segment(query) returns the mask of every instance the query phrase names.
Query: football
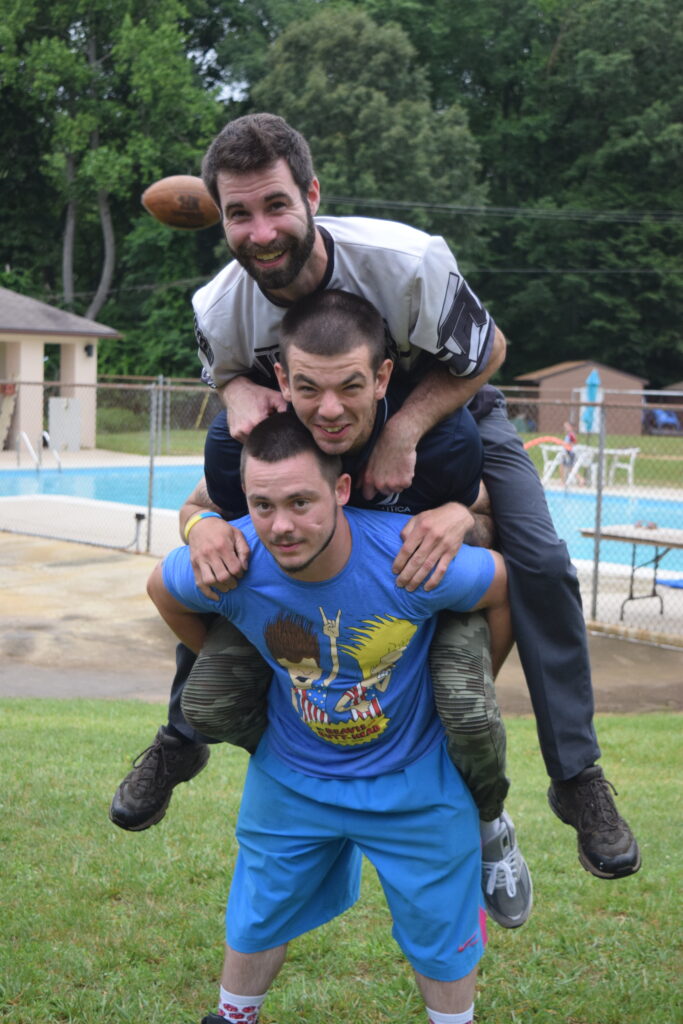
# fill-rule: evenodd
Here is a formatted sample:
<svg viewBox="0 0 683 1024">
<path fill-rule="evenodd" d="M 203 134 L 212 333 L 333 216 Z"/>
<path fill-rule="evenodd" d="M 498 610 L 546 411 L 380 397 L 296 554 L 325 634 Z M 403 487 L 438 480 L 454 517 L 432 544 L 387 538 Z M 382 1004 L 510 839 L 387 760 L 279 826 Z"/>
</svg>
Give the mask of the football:
<svg viewBox="0 0 683 1024">
<path fill-rule="evenodd" d="M 158 180 L 147 188 L 142 195 L 141 200 L 143 206 L 152 216 L 169 227 L 187 230 L 198 230 L 212 226 L 220 220 L 220 213 L 200 177 L 189 175 L 175 175 Z"/>
</svg>

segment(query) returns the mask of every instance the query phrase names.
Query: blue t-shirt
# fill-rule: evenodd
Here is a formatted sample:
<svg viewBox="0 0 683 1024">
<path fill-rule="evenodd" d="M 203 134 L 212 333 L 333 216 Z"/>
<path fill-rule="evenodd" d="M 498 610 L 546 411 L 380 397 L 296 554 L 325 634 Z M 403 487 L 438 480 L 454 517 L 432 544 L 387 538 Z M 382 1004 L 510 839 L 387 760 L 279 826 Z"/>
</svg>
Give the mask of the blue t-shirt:
<svg viewBox="0 0 683 1024">
<path fill-rule="evenodd" d="M 244 634 L 274 669 L 274 678 L 269 691 L 269 748 L 292 769 L 312 776 L 342 778 L 378 775 L 398 771 L 430 752 L 443 739 L 443 728 L 436 714 L 427 659 L 437 611 L 446 608 L 464 612 L 476 605 L 489 587 L 495 571 L 492 556 L 487 550 L 463 545 L 438 586 L 428 593 L 421 587 L 412 593 L 396 586 L 391 566 L 407 516 L 347 508 L 345 512 L 351 528 L 352 552 L 345 566 L 334 578 L 321 582 L 304 582 L 284 573 L 258 538 L 249 516 L 237 522 L 251 548 L 249 569 L 234 591 L 220 594 L 216 604 L 197 589 L 186 545 L 172 551 L 164 561 L 163 580 L 170 594 L 193 611 L 222 613 Z"/>
</svg>

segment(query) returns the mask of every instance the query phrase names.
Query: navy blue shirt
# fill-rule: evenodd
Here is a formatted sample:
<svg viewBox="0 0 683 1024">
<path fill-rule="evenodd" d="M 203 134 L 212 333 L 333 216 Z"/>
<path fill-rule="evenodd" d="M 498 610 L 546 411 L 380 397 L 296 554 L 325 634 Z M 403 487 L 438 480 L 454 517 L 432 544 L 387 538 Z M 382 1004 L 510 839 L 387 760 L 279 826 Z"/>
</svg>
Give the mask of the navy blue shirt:
<svg viewBox="0 0 683 1024">
<path fill-rule="evenodd" d="M 370 500 L 364 499 L 360 490 L 354 487 L 349 504 L 353 506 L 414 515 L 452 501 L 469 506 L 476 500 L 483 466 L 483 447 L 475 421 L 467 408 L 461 408 L 440 422 L 426 434 L 418 444 L 415 475 L 410 486 L 401 492 L 389 495 L 378 494 Z M 210 426 L 205 443 L 205 475 L 210 498 L 222 511 L 225 519 L 236 519 L 247 513 L 246 500 L 241 487 L 239 470 L 241 446 L 228 432 L 226 413 L 221 411 Z M 386 421 L 399 407 L 403 398 L 401 389 L 391 385 L 387 395 L 379 402 L 373 431 L 363 449 L 343 456 L 343 468 L 356 482 Z"/>
</svg>

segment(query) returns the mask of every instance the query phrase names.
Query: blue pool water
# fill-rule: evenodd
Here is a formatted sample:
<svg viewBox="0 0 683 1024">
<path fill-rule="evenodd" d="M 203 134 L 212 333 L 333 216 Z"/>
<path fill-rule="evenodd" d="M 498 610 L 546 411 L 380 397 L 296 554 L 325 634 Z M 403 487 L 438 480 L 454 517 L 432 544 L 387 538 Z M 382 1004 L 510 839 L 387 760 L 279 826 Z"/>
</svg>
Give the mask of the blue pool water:
<svg viewBox="0 0 683 1024">
<path fill-rule="evenodd" d="M 0 496 L 40 494 L 56 494 L 90 499 L 112 501 L 146 507 L 148 491 L 148 467 L 142 466 L 121 468 L 45 469 L 39 473 L 33 470 L 9 470 L 0 472 Z M 595 498 L 592 494 L 548 491 L 546 496 L 559 535 L 567 541 L 572 558 L 593 560 L 593 539 L 581 537 L 580 528 L 593 527 L 595 519 Z M 639 497 L 613 496 L 603 496 L 602 524 L 654 522 L 660 527 L 682 528 L 683 524 L 683 503 L 678 501 Z M 201 477 L 202 469 L 197 465 L 157 466 L 154 473 L 153 506 L 177 510 Z M 618 542 L 601 542 L 601 561 L 630 564 L 631 545 Z M 670 552 L 666 559 L 665 568 L 683 573 L 683 550 Z"/>
</svg>

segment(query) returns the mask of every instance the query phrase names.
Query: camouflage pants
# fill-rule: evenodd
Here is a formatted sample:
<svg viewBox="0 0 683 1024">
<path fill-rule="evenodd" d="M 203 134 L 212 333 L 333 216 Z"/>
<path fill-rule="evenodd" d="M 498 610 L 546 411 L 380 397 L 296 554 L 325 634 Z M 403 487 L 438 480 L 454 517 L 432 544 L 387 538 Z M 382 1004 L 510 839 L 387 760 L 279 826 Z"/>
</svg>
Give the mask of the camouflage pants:
<svg viewBox="0 0 683 1024">
<path fill-rule="evenodd" d="M 506 733 L 496 698 L 491 664 L 489 631 L 485 616 L 481 612 L 461 613 L 442 611 L 430 650 L 430 665 L 436 708 L 446 731 L 449 757 L 459 770 L 474 799 L 482 819 L 489 821 L 500 815 L 510 785 L 505 773 L 506 761 Z"/>
<path fill-rule="evenodd" d="M 471 792 L 483 819 L 491 820 L 500 814 L 509 785 L 505 772 L 505 731 L 496 699 L 492 676 L 488 627 L 484 614 L 441 612 L 430 654 L 430 663 L 436 707 L 447 733 L 449 754 Z M 253 752 L 267 724 L 266 696 L 273 672 L 259 653 L 227 619 L 217 618 L 183 688 L 182 711 L 190 726 L 207 736 L 239 746 Z"/>
</svg>

